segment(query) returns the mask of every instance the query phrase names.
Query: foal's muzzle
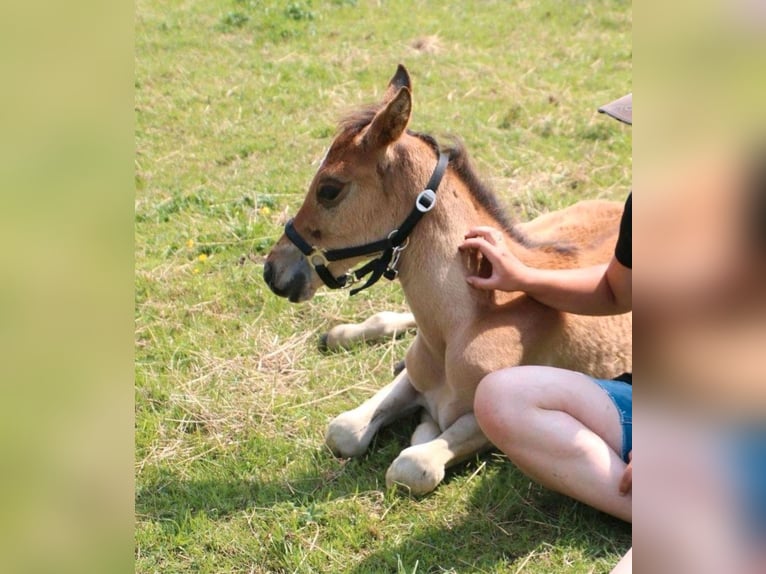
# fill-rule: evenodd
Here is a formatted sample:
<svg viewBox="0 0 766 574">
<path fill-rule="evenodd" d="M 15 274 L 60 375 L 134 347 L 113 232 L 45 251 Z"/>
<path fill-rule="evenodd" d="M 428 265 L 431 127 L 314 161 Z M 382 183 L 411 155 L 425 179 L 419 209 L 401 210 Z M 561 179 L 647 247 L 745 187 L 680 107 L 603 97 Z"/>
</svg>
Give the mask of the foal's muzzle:
<svg viewBox="0 0 766 574">
<path fill-rule="evenodd" d="M 275 248 L 269 255 L 264 265 L 263 278 L 273 293 L 294 303 L 308 300 L 312 297 L 315 289 L 312 285 L 311 276 L 311 269 L 300 254 L 296 257 L 286 249 Z"/>
</svg>

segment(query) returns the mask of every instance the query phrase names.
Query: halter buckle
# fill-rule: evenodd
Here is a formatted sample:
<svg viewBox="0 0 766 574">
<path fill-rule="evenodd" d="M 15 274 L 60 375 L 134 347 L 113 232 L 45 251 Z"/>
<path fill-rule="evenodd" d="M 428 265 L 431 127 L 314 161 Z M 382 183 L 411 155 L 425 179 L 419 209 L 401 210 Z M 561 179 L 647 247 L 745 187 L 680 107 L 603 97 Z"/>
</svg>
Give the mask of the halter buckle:
<svg viewBox="0 0 766 574">
<path fill-rule="evenodd" d="M 422 213 L 426 213 L 431 210 L 434 206 L 436 201 L 436 195 L 434 191 L 430 189 L 426 189 L 419 193 L 416 199 L 415 204 L 416 209 Z"/>
</svg>

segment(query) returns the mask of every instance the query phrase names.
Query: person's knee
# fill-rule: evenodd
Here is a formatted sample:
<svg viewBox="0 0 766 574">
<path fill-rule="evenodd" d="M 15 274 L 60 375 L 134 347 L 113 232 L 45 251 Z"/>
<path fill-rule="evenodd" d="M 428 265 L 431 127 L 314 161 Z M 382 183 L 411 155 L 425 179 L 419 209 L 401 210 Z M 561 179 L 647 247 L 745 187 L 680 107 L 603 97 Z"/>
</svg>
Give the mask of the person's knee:
<svg viewBox="0 0 766 574">
<path fill-rule="evenodd" d="M 473 409 L 491 413 L 494 409 L 506 407 L 510 404 L 526 404 L 535 401 L 538 391 L 534 375 L 534 367 L 518 366 L 499 370 L 486 375 L 480 382 L 476 390 Z"/>
<path fill-rule="evenodd" d="M 506 374 L 509 369 L 503 369 L 505 370 L 493 372 L 483 377 L 476 389 L 474 399 L 474 411 L 475 415 L 480 422 L 483 420 L 489 420 L 495 417 L 499 405 L 497 403 L 499 395 L 503 394 L 508 383 Z"/>
<path fill-rule="evenodd" d="M 514 431 L 515 426 L 524 424 L 524 412 L 534 405 L 535 390 L 530 383 L 528 369 L 524 367 L 513 367 L 491 373 L 483 378 L 477 387 L 474 400 L 474 413 L 480 426 L 487 437 L 494 443 L 499 436 L 506 436 Z"/>
</svg>

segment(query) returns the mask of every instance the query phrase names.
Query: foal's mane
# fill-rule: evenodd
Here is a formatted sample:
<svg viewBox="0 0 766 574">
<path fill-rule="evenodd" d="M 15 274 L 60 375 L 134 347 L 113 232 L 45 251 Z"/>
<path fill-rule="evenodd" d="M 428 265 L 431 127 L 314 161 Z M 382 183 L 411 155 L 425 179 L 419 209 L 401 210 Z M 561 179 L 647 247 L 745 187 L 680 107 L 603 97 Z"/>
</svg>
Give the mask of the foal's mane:
<svg viewBox="0 0 766 574">
<path fill-rule="evenodd" d="M 420 132 L 407 130 L 408 134 L 417 138 L 429 145 L 437 158 L 441 150 L 449 154 L 449 164 L 465 184 L 474 198 L 509 235 L 517 242 L 527 247 L 552 247 L 555 251 L 572 252 L 572 247 L 565 245 L 552 244 L 548 242 L 542 243 L 533 241 L 518 229 L 508 216 L 493 190 L 479 178 L 473 166 L 463 142 L 457 137 L 450 137 L 450 146 L 441 147 L 433 136 Z M 373 104 L 353 110 L 339 121 L 339 137 L 354 137 L 370 124 L 375 116 L 382 106 Z"/>
<path fill-rule="evenodd" d="M 435 139 L 427 134 L 411 131 L 407 131 L 411 135 L 417 137 L 429 145 L 438 157 L 440 150 L 448 153 L 450 159 L 449 163 L 458 176 L 466 185 L 473 198 L 493 217 L 498 224 L 518 241 L 526 243 L 527 239 L 518 231 L 497 198 L 495 192 L 483 181 L 479 177 L 474 168 L 464 144 L 460 139 L 454 136 L 450 138 L 450 145 L 441 148 Z"/>
</svg>

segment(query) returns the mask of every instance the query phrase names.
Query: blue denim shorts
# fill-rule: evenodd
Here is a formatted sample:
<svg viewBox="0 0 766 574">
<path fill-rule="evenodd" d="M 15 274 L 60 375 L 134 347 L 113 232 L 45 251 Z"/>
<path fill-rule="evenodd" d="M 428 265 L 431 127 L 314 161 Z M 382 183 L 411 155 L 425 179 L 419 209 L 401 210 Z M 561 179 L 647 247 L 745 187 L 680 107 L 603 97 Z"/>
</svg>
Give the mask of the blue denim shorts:
<svg viewBox="0 0 766 574">
<path fill-rule="evenodd" d="M 736 501 L 743 516 L 746 528 L 744 533 L 752 542 L 762 545 L 766 537 L 766 424 L 757 423 L 730 430 L 725 436 L 723 446 L 726 450 L 722 457 L 734 480 L 734 487 Z"/>
<path fill-rule="evenodd" d="M 621 457 L 627 464 L 628 460 L 628 455 L 632 449 L 632 385 L 622 381 L 615 380 L 591 379 L 597 384 L 606 392 L 614 404 L 619 414 L 622 428 L 622 448 Z"/>
</svg>

